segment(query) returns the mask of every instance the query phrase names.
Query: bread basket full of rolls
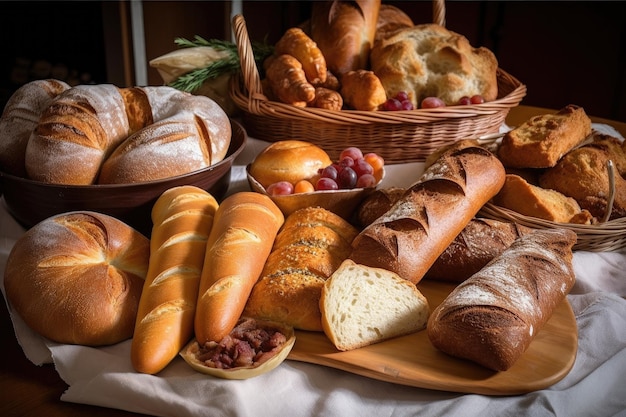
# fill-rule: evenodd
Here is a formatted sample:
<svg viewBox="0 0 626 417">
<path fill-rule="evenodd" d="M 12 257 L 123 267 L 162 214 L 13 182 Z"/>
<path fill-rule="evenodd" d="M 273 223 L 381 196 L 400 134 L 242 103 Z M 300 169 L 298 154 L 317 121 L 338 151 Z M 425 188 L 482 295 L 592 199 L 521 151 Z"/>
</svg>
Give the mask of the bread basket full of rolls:
<svg viewBox="0 0 626 417">
<path fill-rule="evenodd" d="M 233 25 L 241 66 L 241 77 L 232 79 L 230 94 L 235 104 L 242 112 L 243 122 L 250 136 L 269 141 L 296 139 L 311 142 L 323 147 L 334 158 L 349 145 L 379 153 L 389 164 L 422 161 L 435 150 L 458 140 L 498 133 L 510 108 L 517 106 L 526 93 L 526 86 L 499 67 L 495 55 L 485 47 L 473 47 L 464 36 L 445 28 L 445 6 L 443 0 L 433 0 L 433 23 L 417 24 L 399 8 L 383 4 L 378 0 L 351 2 L 313 2 L 310 19 L 299 26 L 287 29 L 275 45 L 272 54 L 261 62 L 256 60 L 243 15 L 233 17 Z"/>
</svg>

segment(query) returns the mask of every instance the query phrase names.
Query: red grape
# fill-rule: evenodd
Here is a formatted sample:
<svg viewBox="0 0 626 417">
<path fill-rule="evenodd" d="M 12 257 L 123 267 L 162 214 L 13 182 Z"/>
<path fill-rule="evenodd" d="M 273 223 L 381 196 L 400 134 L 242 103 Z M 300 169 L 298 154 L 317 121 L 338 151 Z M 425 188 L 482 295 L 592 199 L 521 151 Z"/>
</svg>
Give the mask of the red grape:
<svg viewBox="0 0 626 417">
<path fill-rule="evenodd" d="M 337 181 L 339 188 L 344 189 L 351 189 L 356 186 L 357 178 L 358 177 L 355 171 L 350 167 L 345 167 L 338 175 Z"/>
<path fill-rule="evenodd" d="M 355 147 L 347 147 L 340 153 L 339 160 L 341 161 L 343 158 L 348 157 L 352 158 L 355 162 L 359 159 L 363 158 L 363 154 L 361 150 L 359 148 Z"/>
<path fill-rule="evenodd" d="M 320 175 L 321 177 L 336 180 L 338 172 L 337 168 L 335 165 L 331 165 L 326 167 L 321 170 Z"/>
<path fill-rule="evenodd" d="M 286 181 L 280 181 L 269 185 L 266 190 L 268 195 L 272 196 L 287 195 L 293 194 L 294 187 L 290 182 Z"/>
<path fill-rule="evenodd" d="M 390 98 L 385 101 L 382 106 L 383 110 L 388 111 L 396 111 L 401 110 L 402 106 L 400 101 L 394 98 Z"/>
<path fill-rule="evenodd" d="M 409 97 L 406 91 L 401 91 L 396 94 L 395 98 L 401 102 L 407 100 L 409 100 Z"/>
<path fill-rule="evenodd" d="M 339 188 L 337 183 L 335 180 L 328 178 L 322 177 L 317 181 L 316 186 L 316 190 L 336 190 Z"/>
<path fill-rule="evenodd" d="M 464 96 L 460 98 L 458 102 L 459 105 L 469 105 L 471 104 L 471 100 L 470 97 L 466 96 Z"/>
<path fill-rule="evenodd" d="M 470 99 L 471 103 L 474 104 L 481 104 L 485 102 L 484 98 L 480 95 L 473 95 Z"/>
<path fill-rule="evenodd" d="M 355 164 L 355 159 L 349 156 L 345 156 L 339 161 L 339 165 L 340 169 L 338 170 L 339 172 L 340 173 L 344 168 L 349 167 L 353 167 Z"/>
<path fill-rule="evenodd" d="M 362 158 L 358 160 L 357 160 L 353 168 L 357 175 L 359 177 L 365 174 L 373 174 L 374 170 L 371 164 L 364 159 Z"/>
<path fill-rule="evenodd" d="M 440 98 L 436 97 L 427 97 L 422 100 L 421 104 L 421 108 L 433 108 L 444 107 L 446 106 L 444 102 Z"/>
<path fill-rule="evenodd" d="M 408 100 L 403 100 L 401 103 L 402 110 L 413 110 L 414 108 L 414 107 L 411 101 L 407 99 Z"/>
<path fill-rule="evenodd" d="M 356 185 L 357 188 L 365 188 L 374 187 L 377 183 L 376 179 L 375 178 L 372 174 L 365 174 L 359 177 L 358 177 Z"/>
</svg>

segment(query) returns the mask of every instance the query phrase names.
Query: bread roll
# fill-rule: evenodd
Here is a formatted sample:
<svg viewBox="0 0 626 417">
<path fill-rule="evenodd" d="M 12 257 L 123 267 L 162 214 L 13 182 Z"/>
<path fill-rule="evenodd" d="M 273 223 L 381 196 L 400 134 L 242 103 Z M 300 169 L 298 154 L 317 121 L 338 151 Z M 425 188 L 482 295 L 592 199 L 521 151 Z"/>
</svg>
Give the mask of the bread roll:
<svg viewBox="0 0 626 417">
<path fill-rule="evenodd" d="M 544 114 L 535 116 L 508 132 L 503 138 L 497 152 L 500 159 L 507 168 L 544 168 L 553 167 L 561 157 L 576 146 L 583 142 L 587 136 L 591 134 L 591 121 L 581 106 L 569 105 L 553 114 Z"/>
<path fill-rule="evenodd" d="M 4 278 L 7 299 L 10 305 L 29 327 L 48 339 L 60 343 L 95 346 L 113 344 L 130 338 L 133 334 L 135 319 L 149 259 L 149 240 L 127 225 L 110 216 L 91 212 L 72 212 L 49 218 L 32 227 L 17 241 L 8 258 Z"/>
<path fill-rule="evenodd" d="M 263 194 L 252 192 L 239 192 L 229 196 L 221 203 L 216 213 L 212 229 L 208 239 L 200 283 L 194 325 L 196 340 L 201 344 L 212 341 L 218 342 L 232 331 L 239 319 L 254 285 L 258 279 L 271 250 L 275 237 L 284 220 L 283 214 L 270 198 Z"/>
<path fill-rule="evenodd" d="M 152 212 L 153 229 L 151 234 L 149 267 L 140 300 L 131 348 L 131 362 L 136 371 L 154 375 L 164 369 L 193 336 L 194 321 L 199 284 L 206 250 L 206 243 L 213 224 L 214 217 L 218 204 L 214 197 L 202 189 L 192 186 L 179 186 L 165 191 L 155 202 Z"/>
<path fill-rule="evenodd" d="M 430 311 L 428 302 L 414 284 L 387 270 L 359 265 L 350 260 L 346 260 L 325 283 L 321 293 L 320 307 L 324 332 L 339 351 L 347 351 L 425 329 Z"/>
<path fill-rule="evenodd" d="M 429 338 L 435 347 L 450 355 L 470 360 L 496 371 L 504 371 L 510 368 L 526 350 L 539 331 L 565 297 L 575 282 L 575 276 L 572 264 L 572 247 L 576 241 L 576 233 L 568 229 L 542 229 L 520 237 L 501 255 L 480 271 L 455 288 L 450 294 L 431 314 L 427 328 Z"/>
<path fill-rule="evenodd" d="M 400 200 L 386 213 L 363 230 L 353 241 L 353 250 L 350 258 L 358 264 L 387 269 L 414 283 L 419 282 L 434 262 L 470 221 L 485 203 L 497 193 L 504 183 L 505 173 L 503 166 L 494 155 L 482 147 L 470 145 L 466 143 L 457 143 L 441 155 L 432 165 L 427 168 L 418 182 L 410 187 Z"/>
<path fill-rule="evenodd" d="M 294 184 L 301 180 L 310 180 L 318 176 L 320 170 L 332 164 L 330 157 L 323 149 L 309 142 L 294 140 L 285 140 L 272 143 L 257 155 L 254 160 L 250 165 L 249 170 L 250 175 L 265 188 L 274 183 L 281 181 L 287 181 Z"/>
<path fill-rule="evenodd" d="M 328 69 L 340 79 L 342 75 L 352 70 L 365 69 L 369 68 L 369 54 L 373 45 L 381 2 L 380 0 L 369 0 L 343 1 L 335 0 L 333 1 L 321 1 L 313 3 L 311 15 L 311 38 L 315 41 L 325 57 Z"/>
<path fill-rule="evenodd" d="M 245 308 L 244 315 L 262 319 L 282 322 L 301 330 L 318 331 L 322 330 L 319 302 L 324 281 L 337 269 L 350 253 L 350 243 L 359 231 L 338 215 L 319 207 L 310 207 L 297 210 L 287 217 L 275 240 L 273 248 L 265 264 L 261 277 L 254 287 Z"/>
<path fill-rule="evenodd" d="M 0 169 L 7 173 L 22 177 L 26 177 L 25 160 L 26 149 L 29 138 L 36 127 L 43 111 L 55 97 L 71 87 L 64 82 L 51 79 L 33 81 L 24 85 L 14 92 L 6 104 L 0 119 Z"/>
<path fill-rule="evenodd" d="M 342 85 L 340 91 L 345 103 L 352 109 L 364 111 L 373 111 L 378 110 L 380 106 L 386 101 L 387 97 L 385 90 L 380 80 L 372 71 L 361 69 L 360 70 L 350 71 L 344 74 L 341 80 Z"/>
<path fill-rule="evenodd" d="M 394 97 L 400 92 L 406 92 L 416 109 L 423 99 L 430 96 L 439 97 L 447 105 L 456 105 L 463 96 L 481 95 L 487 101 L 495 100 L 498 94 L 497 75 L 498 62 L 494 54 L 485 47 L 473 47 L 465 37 L 436 24 L 423 24 L 400 30 L 376 44 L 371 53 L 371 68 L 381 80 L 388 97 Z"/>
</svg>

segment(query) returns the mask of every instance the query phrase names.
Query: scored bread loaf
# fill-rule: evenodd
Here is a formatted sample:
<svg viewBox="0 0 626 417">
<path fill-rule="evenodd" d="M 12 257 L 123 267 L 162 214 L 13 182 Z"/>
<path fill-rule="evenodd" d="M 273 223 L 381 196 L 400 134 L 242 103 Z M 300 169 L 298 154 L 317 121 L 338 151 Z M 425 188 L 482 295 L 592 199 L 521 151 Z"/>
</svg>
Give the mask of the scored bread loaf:
<svg viewBox="0 0 626 417">
<path fill-rule="evenodd" d="M 381 0 L 359 0 L 353 1 L 326 0 L 313 2 L 311 14 L 311 38 L 315 41 L 325 57 L 328 69 L 341 79 L 342 75 L 352 70 L 365 69 L 369 67 L 369 56 L 375 37 Z"/>
<path fill-rule="evenodd" d="M 508 168 L 545 168 L 554 166 L 562 156 L 585 140 L 587 136 L 591 134 L 591 121 L 582 107 L 570 104 L 553 114 L 542 114 L 531 118 L 505 134 L 499 147 L 497 153 L 504 166 Z"/>
<path fill-rule="evenodd" d="M 563 301 L 575 282 L 575 276 L 572 264 L 572 247 L 576 241 L 576 233 L 568 229 L 542 229 L 520 237 L 506 250 L 481 270 L 456 287 L 442 303 L 433 310 L 427 325 L 428 337 L 434 346 L 449 355 L 470 360 L 495 371 L 504 371 L 510 368 L 526 350 L 539 331 L 552 315 L 557 306 Z"/>
<path fill-rule="evenodd" d="M 553 189 L 543 188 L 529 183 L 523 178 L 514 174 L 507 174 L 504 186 L 500 191 L 493 199 L 493 203 L 497 205 L 514 211 L 524 215 L 562 223 L 591 224 L 593 217 L 591 213 L 587 210 L 583 210 L 575 199 L 567 196 L 560 192 Z"/>
<path fill-rule="evenodd" d="M 328 278 L 323 287 L 320 300 L 320 307 L 324 332 L 337 349 L 343 351 L 355 349 L 425 329 L 430 311 L 428 302 L 414 284 L 387 270 L 359 265 L 348 259 Z"/>
<path fill-rule="evenodd" d="M 362 231 L 353 241 L 353 249 L 350 258 L 357 263 L 369 266 L 387 269 L 414 283 L 419 282 L 431 266 L 486 202 L 498 192 L 504 183 L 505 173 L 503 166 L 495 156 L 484 148 L 464 142 L 459 142 L 443 153 L 389 210 Z"/>
<path fill-rule="evenodd" d="M 193 336 L 194 321 L 199 284 L 206 250 L 206 243 L 213 224 L 214 216 L 219 205 L 213 196 L 207 192 L 194 186 L 179 186 L 167 190 L 156 201 L 152 210 L 153 227 L 151 236 L 149 265 L 139 304 L 134 334 L 131 346 L 131 363 L 136 371 L 154 375 L 164 369 Z"/>
<path fill-rule="evenodd" d="M 245 191 L 232 194 L 222 201 L 216 213 L 211 231 L 207 243 L 205 257 L 200 282 L 194 324 L 195 335 L 198 343 L 219 342 L 231 332 L 240 318 L 253 287 L 259 278 L 270 252 L 277 233 L 284 221 L 284 215 L 268 196 L 258 193 Z"/>
<path fill-rule="evenodd" d="M 71 87 L 64 82 L 52 79 L 36 80 L 26 84 L 16 90 L 7 102 L 0 118 L 0 169 L 10 174 L 22 177 L 26 177 L 25 160 L 26 149 L 29 138 L 36 127 L 43 111 L 55 97 Z"/>
<path fill-rule="evenodd" d="M 338 215 L 319 207 L 308 207 L 296 211 L 287 217 L 283 226 L 277 236 L 260 278 L 254 287 L 247 302 L 244 314 L 251 317 L 282 322 L 300 330 L 322 331 L 319 302 L 323 285 L 327 278 L 337 269 L 350 253 L 350 243 L 359 231 Z"/>
<path fill-rule="evenodd" d="M 474 217 L 438 258 L 425 275 L 425 279 L 439 280 L 458 283 L 465 280 L 481 269 L 505 250 L 518 238 L 535 230 L 516 223 L 484 218 Z"/>
<path fill-rule="evenodd" d="M 149 240 L 126 224 L 112 217 L 94 212 L 81 211 L 62 214 L 46 219 L 34 226 L 18 239 L 8 257 L 4 277 L 4 286 L 8 302 L 30 328 L 48 339 L 60 343 L 97 346 L 117 343 L 132 337 L 140 297 L 149 262 Z"/>
</svg>

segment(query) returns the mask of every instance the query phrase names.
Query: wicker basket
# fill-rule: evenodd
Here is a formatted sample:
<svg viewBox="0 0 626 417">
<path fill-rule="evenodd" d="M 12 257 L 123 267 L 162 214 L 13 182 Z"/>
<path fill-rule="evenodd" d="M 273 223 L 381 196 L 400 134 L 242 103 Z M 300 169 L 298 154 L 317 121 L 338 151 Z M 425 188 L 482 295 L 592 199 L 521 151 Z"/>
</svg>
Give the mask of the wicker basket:
<svg viewBox="0 0 626 417">
<path fill-rule="evenodd" d="M 597 252 L 605 252 L 622 250 L 626 248 L 626 218 L 622 218 L 609 221 L 595 225 L 584 225 L 563 223 L 559 223 L 523 215 L 511 210 L 488 203 L 483 207 L 479 213 L 480 216 L 497 220 L 513 222 L 536 229 L 547 229 L 564 228 L 569 229 L 577 233 L 577 242 L 574 246 L 574 250 Z"/>
<path fill-rule="evenodd" d="M 305 140 L 322 147 L 335 160 L 346 146 L 357 146 L 368 152 L 375 152 L 382 156 L 388 164 L 424 161 L 434 150 L 459 140 L 498 132 L 510 109 L 518 105 L 526 93 L 526 87 L 515 78 L 501 69 L 497 72 L 498 88 L 498 99 L 478 105 L 452 106 L 444 108 L 389 112 L 383 111 L 363 111 L 347 110 L 335 111 L 308 107 L 303 108 L 268 100 L 262 90 L 260 76 L 255 63 L 251 44 L 243 16 L 237 15 L 232 19 L 241 65 L 241 77 L 232 77 L 230 96 L 242 113 L 243 122 L 250 136 L 270 142 L 291 139 Z M 444 0 L 434 0 L 434 22 L 445 25 Z"/>
</svg>

